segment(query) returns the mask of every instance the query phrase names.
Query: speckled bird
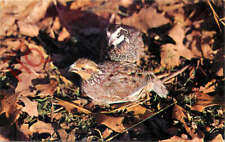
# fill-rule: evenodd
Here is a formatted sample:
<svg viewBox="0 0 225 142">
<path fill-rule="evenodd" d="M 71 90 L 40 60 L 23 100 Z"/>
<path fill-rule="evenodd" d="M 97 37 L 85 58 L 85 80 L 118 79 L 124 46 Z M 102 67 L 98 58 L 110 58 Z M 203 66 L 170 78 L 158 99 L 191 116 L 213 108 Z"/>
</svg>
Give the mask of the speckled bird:
<svg viewBox="0 0 225 142">
<path fill-rule="evenodd" d="M 111 61 L 129 62 L 132 63 L 137 62 L 139 61 L 141 56 L 144 52 L 144 43 L 142 37 L 143 34 L 135 28 L 124 25 L 119 25 L 113 24 L 109 26 L 106 31 L 108 40 L 108 45 L 107 52 L 109 57 Z"/>
<path fill-rule="evenodd" d="M 147 72 L 141 70 L 134 64 L 126 62 L 120 63 L 122 62 L 117 62 L 107 61 L 101 64 L 97 64 L 89 59 L 82 58 L 77 60 L 74 64 L 71 65 L 69 71 L 76 73 L 80 75 L 82 79 L 81 88 L 82 92 L 92 99 L 95 104 L 112 104 L 117 103 L 137 101 L 142 94 L 147 91 L 153 91 L 161 97 L 166 98 L 168 93 L 167 89 L 159 79 L 151 72 Z"/>
</svg>

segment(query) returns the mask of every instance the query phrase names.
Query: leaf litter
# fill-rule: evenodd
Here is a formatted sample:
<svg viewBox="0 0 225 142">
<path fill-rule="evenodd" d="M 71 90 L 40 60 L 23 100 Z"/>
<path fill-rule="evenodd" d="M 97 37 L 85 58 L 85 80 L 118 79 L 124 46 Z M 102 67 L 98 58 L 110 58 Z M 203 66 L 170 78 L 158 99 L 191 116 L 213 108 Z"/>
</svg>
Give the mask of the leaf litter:
<svg viewBox="0 0 225 142">
<path fill-rule="evenodd" d="M 224 72 L 223 68 L 224 56 L 224 22 L 222 1 L 177 1 L 163 1 L 157 0 L 153 1 L 111 0 L 103 0 L 93 1 L 89 0 L 65 1 L 59 0 L 23 1 L 14 1 L 0 1 L 1 14 L 0 27 L 0 88 L 1 140 L 48 140 L 77 141 L 82 140 L 91 141 L 98 140 L 105 141 L 116 140 L 177 141 L 222 141 L 224 137 Z M 90 58 L 96 61 L 104 61 L 105 49 L 106 45 L 104 31 L 108 25 L 113 23 L 129 25 L 136 28 L 144 33 L 144 38 L 146 51 L 142 61 L 141 68 L 154 71 L 165 83 L 170 93 L 167 99 L 159 99 L 155 94 L 150 92 L 138 102 L 118 104 L 107 106 L 94 105 L 80 90 L 79 86 L 80 78 L 73 74 L 68 73 L 68 67 L 77 59 L 83 57 Z M 17 133 L 18 135 L 11 135 Z"/>
</svg>

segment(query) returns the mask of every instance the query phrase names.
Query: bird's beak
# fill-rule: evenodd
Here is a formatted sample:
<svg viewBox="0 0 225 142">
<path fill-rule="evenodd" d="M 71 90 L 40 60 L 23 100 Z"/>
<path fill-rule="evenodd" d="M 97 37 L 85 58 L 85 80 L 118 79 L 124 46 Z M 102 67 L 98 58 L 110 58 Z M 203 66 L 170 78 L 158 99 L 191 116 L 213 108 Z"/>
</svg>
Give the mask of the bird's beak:
<svg viewBox="0 0 225 142">
<path fill-rule="evenodd" d="M 110 32 L 107 31 L 108 44 L 109 48 L 111 46 L 113 41 L 111 40 L 113 40 L 111 36 Z"/>
<path fill-rule="evenodd" d="M 74 64 L 70 65 L 70 66 L 68 71 L 71 72 L 77 72 L 79 70 L 77 69 L 75 64 Z"/>
<path fill-rule="evenodd" d="M 113 42 L 113 39 L 110 38 L 108 42 L 108 46 L 111 47 Z"/>
</svg>

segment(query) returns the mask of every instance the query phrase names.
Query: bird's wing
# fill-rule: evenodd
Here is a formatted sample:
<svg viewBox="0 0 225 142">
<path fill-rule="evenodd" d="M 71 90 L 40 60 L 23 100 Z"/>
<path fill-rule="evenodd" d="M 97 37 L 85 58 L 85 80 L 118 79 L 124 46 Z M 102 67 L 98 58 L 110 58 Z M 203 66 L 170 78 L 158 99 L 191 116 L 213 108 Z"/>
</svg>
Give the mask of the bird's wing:
<svg viewBox="0 0 225 142">
<path fill-rule="evenodd" d="M 140 92 L 143 87 L 147 85 L 148 81 L 148 80 L 145 76 L 141 77 L 138 70 L 135 66 L 128 64 L 123 64 L 125 65 L 118 67 L 120 68 L 115 68 L 109 72 L 108 73 L 105 77 L 102 85 L 106 88 L 106 92 L 107 92 L 110 94 L 115 94 L 115 97 L 121 97 L 121 99 L 127 99 L 127 97 L 135 93 L 137 93 L 136 94 L 138 98 L 138 92 Z"/>
</svg>

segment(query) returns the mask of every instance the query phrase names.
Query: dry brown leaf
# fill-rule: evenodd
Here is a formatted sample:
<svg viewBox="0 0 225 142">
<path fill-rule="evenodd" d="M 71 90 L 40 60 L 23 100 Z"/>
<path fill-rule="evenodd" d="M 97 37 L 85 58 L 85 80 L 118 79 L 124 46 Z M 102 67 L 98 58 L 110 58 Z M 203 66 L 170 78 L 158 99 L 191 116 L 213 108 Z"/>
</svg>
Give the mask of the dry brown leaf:
<svg viewBox="0 0 225 142">
<path fill-rule="evenodd" d="M 225 71 L 224 70 L 224 63 L 225 59 L 224 52 L 224 47 L 223 49 L 219 49 L 219 50 L 216 54 L 214 60 L 215 62 L 212 67 L 213 69 L 217 70 L 217 73 L 215 73 L 219 76 L 224 76 Z"/>
<path fill-rule="evenodd" d="M 161 55 L 161 65 L 168 68 L 171 68 L 180 64 L 180 56 L 182 56 L 189 60 L 194 57 L 193 53 L 183 44 L 184 36 L 185 38 L 185 33 L 184 28 L 182 24 L 178 23 L 169 31 L 169 36 L 176 42 L 175 46 L 174 44 L 165 44 L 160 47 L 162 48 Z"/>
<path fill-rule="evenodd" d="M 112 129 L 106 128 L 102 134 L 102 135 L 104 139 L 111 135 L 113 133 Z"/>
<path fill-rule="evenodd" d="M 68 133 L 63 129 L 58 129 L 57 132 L 58 132 L 61 139 L 60 140 L 64 142 L 65 141 L 72 141 L 70 142 L 75 141 L 75 135 L 72 133 Z"/>
<path fill-rule="evenodd" d="M 63 76 L 60 76 L 60 79 L 64 82 L 65 86 L 70 86 L 74 84 L 69 80 Z"/>
<path fill-rule="evenodd" d="M 175 104 L 173 109 L 173 113 L 172 118 L 173 118 L 178 120 L 182 123 L 186 122 L 184 120 L 187 116 L 186 117 L 185 111 L 182 107 L 176 104 Z"/>
<path fill-rule="evenodd" d="M 80 9 L 80 8 L 88 6 L 92 4 L 92 1 L 88 0 L 77 0 L 73 2 L 70 6 L 70 8 L 71 10 Z"/>
<path fill-rule="evenodd" d="M 174 18 L 174 27 L 170 30 L 168 35 L 174 40 L 176 44 L 166 44 L 162 45 L 161 62 L 163 66 L 168 68 L 172 68 L 180 64 L 180 58 L 181 56 L 189 60 L 193 58 L 202 58 L 213 59 L 214 54 L 212 49 L 213 37 L 215 35 L 216 31 L 210 31 L 202 30 L 200 24 L 201 23 L 208 19 L 207 18 L 206 14 L 205 14 L 199 19 L 194 16 L 199 15 L 200 11 L 196 10 L 193 10 L 189 17 L 185 17 L 185 12 L 183 8 L 184 4 L 184 3 L 180 2 L 176 2 L 178 3 L 172 4 L 171 2 L 169 6 L 165 4 L 159 4 L 159 7 L 166 7 L 169 9 L 164 9 L 164 11 L 167 11 L 167 14 Z M 196 29 L 191 28 L 191 27 L 195 27 Z"/>
<path fill-rule="evenodd" d="M 143 32 L 147 33 L 147 30 L 150 28 L 158 27 L 162 25 L 167 24 L 170 22 L 162 13 L 157 12 L 155 8 L 151 7 L 147 8 L 145 8 L 141 9 L 139 13 L 134 13 L 133 15 L 126 18 L 124 18 L 120 21 L 116 21 L 116 23 L 121 24 L 121 23 L 127 25 L 134 27 L 138 29 Z"/>
<path fill-rule="evenodd" d="M 7 38 L 5 39 L 3 40 L 5 41 L 1 41 L 0 44 L 0 54 L 1 58 L 0 63 L 0 68 L 1 70 L 6 72 L 11 71 L 9 68 L 9 62 L 10 62 L 12 58 L 16 56 L 16 52 L 13 50 L 18 50 L 22 52 L 25 49 L 23 48 L 22 47 L 23 43 L 23 39 L 19 39 L 15 40 L 14 38 Z"/>
<path fill-rule="evenodd" d="M 48 84 L 39 84 L 35 85 L 35 88 L 39 91 L 41 92 L 38 94 L 38 96 L 43 97 L 49 96 L 53 96 L 53 94 L 55 91 L 58 85 L 58 82 L 55 80 L 54 79 L 50 79 L 50 83 Z"/>
<path fill-rule="evenodd" d="M 9 125 L 14 122 L 15 122 L 15 120 L 19 117 L 20 109 L 19 111 L 19 106 L 17 104 L 18 98 L 18 94 L 15 94 L 14 91 L 10 90 L 6 90 L 2 89 L 0 91 L 1 100 L 0 98 L 0 114 L 5 113 L 5 115 L 8 120 Z"/>
<path fill-rule="evenodd" d="M 202 57 L 210 59 L 212 59 L 213 55 L 213 51 L 211 46 L 209 45 L 213 43 L 212 39 L 214 38 L 212 38 L 215 33 L 215 31 L 202 31 L 202 32 L 195 30 L 197 31 L 192 31 L 192 33 L 185 36 L 186 32 L 184 27 L 185 23 L 183 23 L 186 21 L 184 21 L 180 23 L 177 23 L 169 32 L 169 36 L 176 42 L 175 46 L 174 44 L 165 44 L 161 46 L 162 50 L 161 55 L 161 65 L 165 67 L 170 68 L 174 67 L 180 64 L 180 58 L 181 56 L 189 60 L 193 58 L 198 58 Z M 183 42 L 186 37 L 187 41 L 184 46 Z"/>
<path fill-rule="evenodd" d="M 221 68 L 217 71 L 217 75 L 220 76 L 224 76 L 224 71 L 223 67 L 219 67 Z"/>
<path fill-rule="evenodd" d="M 11 50 L 11 48 L 16 49 L 17 48 L 21 49 L 21 45 L 23 44 L 23 39 L 16 38 L 18 39 L 16 41 L 15 38 L 9 38 L 5 39 L 5 40 L 1 42 L 2 46 L 4 45 L 9 47 L 8 48 Z"/>
<path fill-rule="evenodd" d="M 58 37 L 58 41 L 64 41 L 65 39 L 69 39 L 70 38 L 70 34 L 66 29 L 64 26 L 61 32 L 60 32 Z"/>
<path fill-rule="evenodd" d="M 105 114 L 100 114 L 96 116 L 97 120 L 96 120 L 99 124 L 103 124 L 107 126 L 109 128 L 117 132 L 121 133 L 125 131 L 125 130 L 133 125 L 134 125 L 143 120 L 153 115 L 154 113 L 142 106 L 138 104 L 134 103 L 133 105 L 129 105 L 129 106 L 125 104 L 119 107 L 119 108 L 114 110 L 110 112 L 101 112 Z M 135 118 L 134 122 L 131 123 L 133 124 L 123 124 L 124 117 L 115 117 L 107 115 L 106 114 L 108 113 L 112 113 L 117 111 L 121 111 L 126 110 L 126 112 L 132 113 L 132 114 Z"/>
<path fill-rule="evenodd" d="M 198 92 L 195 93 L 196 97 L 196 102 L 192 107 L 191 105 L 191 110 L 195 110 L 201 112 L 207 107 L 212 106 L 217 104 L 215 102 L 214 104 L 215 96 L 210 96 L 206 94 Z M 221 99 L 219 99 L 223 102 L 225 100 Z"/>
<path fill-rule="evenodd" d="M 120 0 L 120 5 L 124 7 L 128 7 L 132 5 L 134 2 L 134 0 Z"/>
<path fill-rule="evenodd" d="M 201 86 L 199 91 L 206 94 L 209 93 L 211 93 L 215 91 L 216 87 L 216 80 L 214 79 L 210 81 L 203 87 Z"/>
<path fill-rule="evenodd" d="M 79 98 L 79 100 L 76 100 L 72 101 L 73 103 L 81 106 L 81 105 L 85 105 L 88 104 L 88 100 L 86 99 Z"/>
<path fill-rule="evenodd" d="M 170 138 L 165 140 L 161 140 L 158 142 L 204 142 L 203 138 L 198 138 L 196 137 L 192 139 L 191 140 L 176 136 L 174 136 Z"/>
<path fill-rule="evenodd" d="M 27 141 L 29 140 L 27 136 L 16 128 L 15 127 L 13 124 L 12 126 L 10 126 L 0 127 L 0 141 Z"/>
<path fill-rule="evenodd" d="M 129 112 L 132 112 L 130 111 L 134 112 L 134 115 L 142 115 L 146 113 L 147 109 L 146 108 L 141 106 L 142 105 L 135 105 L 128 107 L 125 109 Z"/>
<path fill-rule="evenodd" d="M 19 128 L 19 129 L 28 139 L 31 135 L 32 137 L 32 133 L 29 128 L 29 124 L 22 124 Z"/>
<path fill-rule="evenodd" d="M 12 34 L 15 29 L 16 31 L 16 29 L 11 27 L 14 23 L 15 22 L 15 18 L 11 16 L 5 16 L 2 14 L 4 13 L 0 14 L 1 19 L 0 22 L 1 29 L 0 30 L 0 36 L 6 36 L 4 35 L 8 36 Z M 11 28 L 10 30 L 8 29 Z"/>
<path fill-rule="evenodd" d="M 218 134 L 215 138 L 210 141 L 211 142 L 224 142 L 223 136 L 220 134 Z"/>
<path fill-rule="evenodd" d="M 149 117 L 154 114 L 154 113 L 150 111 L 144 107 L 140 105 L 136 105 L 136 104 L 132 106 L 126 108 L 127 112 L 133 112 L 133 114 L 138 120 L 139 121 L 143 120 Z"/>
<path fill-rule="evenodd" d="M 182 123 L 184 127 L 187 132 L 192 138 L 197 137 L 198 137 L 198 134 L 195 133 L 195 130 L 190 127 L 186 124 L 185 119 L 187 119 L 187 115 L 185 110 L 180 106 L 176 104 L 175 103 L 173 110 L 172 118 L 175 119 L 176 119 Z"/>
<path fill-rule="evenodd" d="M 189 49 L 192 53 L 194 57 L 203 57 L 208 59 L 212 59 L 213 57 L 213 51 L 211 46 L 210 45 L 214 42 L 213 40 L 213 36 L 214 36 L 216 32 L 214 31 L 205 31 L 193 30 L 192 32 L 187 35 L 186 36 L 187 41 L 186 46 L 186 48 L 190 48 Z M 185 55 L 184 57 L 186 58 Z"/>
<path fill-rule="evenodd" d="M 21 96 L 20 98 L 19 96 L 19 100 L 21 100 L 25 105 L 26 106 L 22 107 L 22 111 L 28 113 L 28 115 L 32 116 L 31 117 L 35 116 L 38 117 L 38 112 L 37 107 L 38 103 L 34 101 L 29 100 L 27 97 L 25 97 Z"/>
<path fill-rule="evenodd" d="M 0 35 L 4 36 L 5 35 L 9 35 L 14 33 L 18 29 L 23 32 L 23 34 L 27 35 L 28 36 L 36 36 L 38 33 L 39 29 L 35 24 L 41 20 L 45 15 L 48 7 L 52 1 L 53 0 L 39 0 L 41 1 L 33 0 L 28 0 L 30 1 L 25 0 L 22 0 L 18 1 L 5 1 L 2 7 L 1 6 L 0 23 L 1 27 L 4 27 L 0 29 Z M 16 25 L 16 21 L 20 23 L 21 24 Z M 17 27 L 18 25 L 18 28 L 14 28 L 12 27 Z M 29 32 L 30 29 L 33 32 Z"/>
<path fill-rule="evenodd" d="M 55 114 L 55 112 L 51 114 L 51 117 L 55 119 L 56 120 L 60 120 L 62 118 L 63 114 L 62 113 L 58 113 L 56 112 Z"/>
<path fill-rule="evenodd" d="M 123 124 L 124 117 L 116 117 L 110 116 L 103 114 L 98 114 L 96 117 L 96 122 L 100 124 L 102 124 L 115 131 L 119 133 L 123 133 L 125 130 L 125 128 Z"/>
<path fill-rule="evenodd" d="M 30 126 L 30 128 L 29 128 L 32 133 L 40 133 L 38 134 L 45 133 L 49 133 L 51 136 L 54 132 L 54 129 L 50 123 L 46 123 L 42 121 L 37 121 L 37 122 Z"/>
<path fill-rule="evenodd" d="M 47 56 L 44 50 L 41 46 L 39 46 L 32 44 L 28 44 L 30 53 L 24 56 L 22 56 L 18 64 L 14 65 L 16 66 L 14 67 L 22 72 L 18 75 L 17 71 L 13 73 L 15 77 L 19 80 L 19 82 L 16 89 L 16 92 L 18 92 L 29 89 L 29 88 L 32 84 L 31 80 L 40 77 L 41 74 L 37 72 L 41 72 L 43 70 L 43 66 L 45 65 L 46 60 L 45 60 Z"/>
<path fill-rule="evenodd" d="M 32 24 L 28 24 L 22 21 L 20 21 L 18 22 L 19 30 L 20 34 L 33 37 L 37 36 L 39 33 L 39 27 L 36 25 Z"/>
<path fill-rule="evenodd" d="M 56 17 L 54 20 L 52 28 L 55 32 L 56 31 L 60 29 L 61 25 L 59 17 Z"/>
<path fill-rule="evenodd" d="M 77 109 L 77 111 L 87 114 L 88 114 L 92 113 L 90 111 L 86 109 L 81 106 L 79 106 L 71 102 L 65 101 L 60 99 L 56 99 L 59 101 L 57 103 L 62 106 L 66 108 L 65 109 L 69 112 L 71 112 L 75 109 Z"/>
<path fill-rule="evenodd" d="M 180 64 L 180 56 L 178 52 L 176 51 L 176 47 L 174 45 L 170 44 L 164 44 L 166 45 L 162 45 L 161 48 L 161 55 L 160 53 L 161 59 L 161 63 L 162 67 L 172 68 Z"/>
</svg>

